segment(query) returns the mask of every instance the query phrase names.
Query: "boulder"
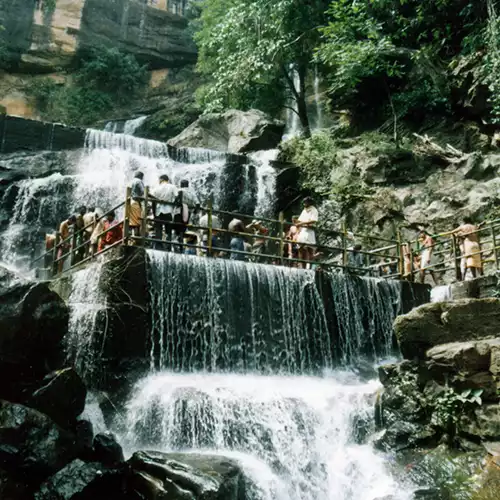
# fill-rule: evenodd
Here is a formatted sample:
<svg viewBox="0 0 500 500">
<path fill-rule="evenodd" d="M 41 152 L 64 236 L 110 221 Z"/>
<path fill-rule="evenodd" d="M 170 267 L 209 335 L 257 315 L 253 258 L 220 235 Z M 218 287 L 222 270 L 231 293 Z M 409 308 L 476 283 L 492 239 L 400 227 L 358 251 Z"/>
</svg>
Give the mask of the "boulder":
<svg viewBox="0 0 500 500">
<path fill-rule="evenodd" d="M 84 411 L 87 390 L 85 385 L 76 371 L 72 368 L 66 368 L 51 373 L 44 378 L 43 385 L 34 392 L 29 400 L 29 405 L 50 416 L 54 421 L 63 426 L 70 424 Z"/>
<path fill-rule="evenodd" d="M 124 461 L 124 457 L 122 448 L 113 434 L 108 433 L 106 434 L 102 433 L 95 436 L 93 444 L 94 456 L 95 460 L 106 465 L 113 465 L 118 464 Z"/>
<path fill-rule="evenodd" d="M 9 380 L 9 384 L 1 384 L 0 397 L 16 401 L 24 400 L 26 390 L 33 387 L 37 381 L 50 371 L 50 367 L 57 368 L 62 354 L 61 341 L 67 330 L 68 320 L 68 308 L 62 299 L 45 284 L 24 280 L 0 267 L 0 377 L 4 380 Z"/>
<path fill-rule="evenodd" d="M 488 441 L 496 440 L 500 440 L 500 404 L 484 404 L 474 410 L 473 418 L 463 415 L 459 422 L 458 427 L 459 431 L 473 437 Z"/>
<path fill-rule="evenodd" d="M 47 416 L 35 410 L 25 406 L 4 401 L 0 401 L 0 460 L 2 467 L 6 470 L 24 474 L 30 484 L 40 482 L 63 467 L 75 457 L 78 450 L 73 434 L 62 429 Z"/>
<path fill-rule="evenodd" d="M 121 498 L 125 498 L 123 490 L 123 480 L 124 476 L 123 471 L 116 469 L 111 469 L 105 468 L 102 464 L 93 462 L 87 463 L 80 460 L 76 459 L 47 480 L 34 495 L 34 500 L 101 500 L 110 499 L 117 500 Z"/>
<path fill-rule="evenodd" d="M 242 497 L 242 493 L 244 486 L 244 478 L 240 467 L 234 460 L 219 456 L 184 453 L 136 452 L 129 461 L 132 471 L 129 486 L 139 493 L 144 500 L 151 500 L 163 498 L 198 500 L 237 500 Z"/>
<path fill-rule="evenodd" d="M 480 340 L 499 336 L 500 330 L 500 299 L 494 298 L 486 298 L 484 299 L 464 299 L 451 302 L 442 302 L 426 304 L 396 318 L 394 325 L 396 335 L 403 356 L 408 359 L 418 358 L 425 359 L 425 354 L 427 350 L 437 345 L 460 341 Z"/>
<path fill-rule="evenodd" d="M 474 373 L 489 370 L 491 357 L 491 351 L 492 345 L 500 349 L 500 337 L 490 340 L 462 342 L 455 342 L 439 345 L 428 350 L 426 355 L 430 363 L 437 364 L 444 368 L 460 372 Z"/>
<path fill-rule="evenodd" d="M 256 110 L 244 111 L 230 110 L 222 114 L 216 113 L 202 115 L 193 123 L 177 136 L 168 141 L 168 145 L 179 148 L 184 147 L 204 148 L 231 153 L 241 153 L 260 150 L 275 149 L 280 142 L 285 128 L 284 123 L 271 119 L 263 112 Z"/>
</svg>

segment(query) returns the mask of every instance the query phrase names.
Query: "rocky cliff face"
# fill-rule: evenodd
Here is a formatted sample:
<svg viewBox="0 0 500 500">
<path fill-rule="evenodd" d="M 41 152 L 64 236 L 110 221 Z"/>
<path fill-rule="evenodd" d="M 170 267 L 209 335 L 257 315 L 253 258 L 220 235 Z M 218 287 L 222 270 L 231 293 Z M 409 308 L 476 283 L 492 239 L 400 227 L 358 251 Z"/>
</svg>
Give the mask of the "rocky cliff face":
<svg viewBox="0 0 500 500">
<path fill-rule="evenodd" d="M 155 71 L 186 66 L 196 61 L 196 48 L 187 29 L 188 21 L 182 16 L 169 11 L 165 2 L 152 5 L 136 0 L 56 0 L 52 9 L 45 0 L 0 0 L 0 44 L 6 49 L 10 64 L 8 72 L 0 73 L 0 103 L 6 107 L 8 113 L 31 117 L 36 114 L 23 92 L 23 88 L 32 75 L 49 74 L 58 81 L 64 82 L 63 70 L 70 69 L 78 52 L 91 47 L 115 47 L 126 53 L 133 54 L 140 62 L 145 63 L 153 70 L 152 85 L 155 86 Z"/>
<path fill-rule="evenodd" d="M 379 396 L 377 416 L 379 426 L 383 428 L 377 444 L 384 449 L 397 449 L 442 443 L 467 451 L 479 449 L 481 444 L 500 439 L 500 403 L 498 389 L 500 382 L 500 339 L 498 329 L 498 316 L 500 312 L 500 300 L 493 298 L 481 299 L 463 299 L 453 302 L 424 305 L 397 319 L 395 323 L 396 334 L 403 354 L 406 360 L 398 364 L 381 367 L 379 374 L 385 390 Z"/>
</svg>

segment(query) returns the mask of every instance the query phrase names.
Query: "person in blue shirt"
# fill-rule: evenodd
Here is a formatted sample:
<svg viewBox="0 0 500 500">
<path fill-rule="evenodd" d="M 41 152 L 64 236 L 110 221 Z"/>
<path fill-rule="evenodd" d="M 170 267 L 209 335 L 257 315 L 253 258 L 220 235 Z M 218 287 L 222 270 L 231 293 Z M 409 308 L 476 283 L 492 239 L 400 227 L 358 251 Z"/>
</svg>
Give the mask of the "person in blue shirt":
<svg viewBox="0 0 500 500">
<path fill-rule="evenodd" d="M 230 259 L 235 260 L 246 261 L 246 255 L 238 252 L 245 252 L 245 243 L 243 237 L 239 234 L 233 234 L 230 244 Z M 230 223 L 228 227 L 229 231 L 236 233 L 244 233 L 246 230 L 245 226 L 242 221 L 237 219 L 233 219 Z"/>
</svg>

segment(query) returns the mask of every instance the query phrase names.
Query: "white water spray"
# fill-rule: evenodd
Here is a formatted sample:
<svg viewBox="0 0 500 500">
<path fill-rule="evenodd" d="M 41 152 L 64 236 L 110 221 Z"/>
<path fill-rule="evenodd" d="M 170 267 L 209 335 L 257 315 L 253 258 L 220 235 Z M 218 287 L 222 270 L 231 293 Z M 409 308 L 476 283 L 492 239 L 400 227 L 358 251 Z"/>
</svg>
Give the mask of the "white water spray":
<svg viewBox="0 0 500 500">
<path fill-rule="evenodd" d="M 371 409 L 378 382 L 361 382 L 348 373 L 336 372 L 323 377 L 288 377 L 226 374 L 184 374 L 162 373 L 148 377 L 137 384 L 126 408 L 126 422 L 122 439 L 128 452 L 145 447 L 163 451 L 186 450 L 213 452 L 242 459 L 244 470 L 250 471 L 260 493 L 256 498 L 274 500 L 371 500 L 388 496 L 400 500 L 408 498 L 386 470 L 383 457 L 376 454 L 369 444 L 356 444 L 362 441 L 362 429 L 370 430 Z M 247 469 L 249 461 L 254 467 Z"/>
<path fill-rule="evenodd" d="M 276 169 L 272 166 L 272 161 L 276 160 L 279 150 L 276 149 L 272 150 L 260 151 L 250 154 L 251 162 L 256 165 L 257 188 L 257 199 L 255 211 L 255 216 L 270 217 L 274 217 L 274 203 L 276 192 L 276 182 L 277 174 Z"/>
</svg>

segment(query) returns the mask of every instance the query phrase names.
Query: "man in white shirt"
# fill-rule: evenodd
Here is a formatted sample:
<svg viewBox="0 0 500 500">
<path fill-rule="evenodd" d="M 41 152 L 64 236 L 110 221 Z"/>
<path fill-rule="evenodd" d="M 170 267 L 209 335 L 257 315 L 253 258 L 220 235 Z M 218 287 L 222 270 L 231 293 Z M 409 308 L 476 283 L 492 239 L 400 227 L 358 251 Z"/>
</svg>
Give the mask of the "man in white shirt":
<svg viewBox="0 0 500 500">
<path fill-rule="evenodd" d="M 303 201 L 304 208 L 298 219 L 296 225 L 299 229 L 299 233 L 296 241 L 299 245 L 299 259 L 309 261 L 313 260 L 314 256 L 316 241 L 315 231 L 314 227 L 317 222 L 319 217 L 318 210 L 314 207 L 312 198 L 306 197 Z M 302 262 L 300 267 L 305 267 Z"/>
<path fill-rule="evenodd" d="M 176 228 L 176 234 L 178 242 L 182 244 L 185 233 L 187 229 L 187 224 L 191 222 L 192 216 L 196 209 L 199 208 L 199 202 L 196 193 L 189 186 L 188 180 L 183 179 L 180 183 L 180 188 L 178 192 L 178 204 L 175 209 L 174 216 L 174 220 Z M 182 246 L 178 248 L 182 251 Z"/>
<path fill-rule="evenodd" d="M 152 189 L 151 196 L 156 204 L 154 228 L 155 228 L 155 240 L 163 240 L 163 228 L 165 231 L 167 243 L 166 247 L 169 251 L 171 247 L 173 223 L 173 216 L 175 209 L 175 205 L 178 194 L 178 189 L 170 182 L 169 178 L 165 173 L 159 177 L 159 185 Z M 154 244 L 156 248 L 161 248 L 162 244 L 158 241 Z"/>
</svg>

